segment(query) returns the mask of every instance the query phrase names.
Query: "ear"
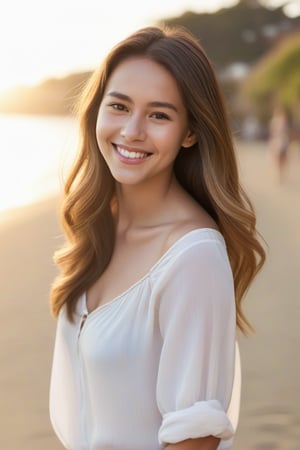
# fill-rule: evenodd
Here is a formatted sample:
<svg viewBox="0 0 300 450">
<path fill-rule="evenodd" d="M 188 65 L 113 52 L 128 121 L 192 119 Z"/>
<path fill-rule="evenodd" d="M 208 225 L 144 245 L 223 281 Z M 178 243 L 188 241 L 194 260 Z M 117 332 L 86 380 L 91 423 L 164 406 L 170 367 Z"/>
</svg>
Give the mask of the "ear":
<svg viewBox="0 0 300 450">
<path fill-rule="evenodd" d="M 194 145 L 197 141 L 197 139 L 195 133 L 190 130 L 189 130 L 184 139 L 181 146 L 185 148 L 188 148 Z"/>
</svg>

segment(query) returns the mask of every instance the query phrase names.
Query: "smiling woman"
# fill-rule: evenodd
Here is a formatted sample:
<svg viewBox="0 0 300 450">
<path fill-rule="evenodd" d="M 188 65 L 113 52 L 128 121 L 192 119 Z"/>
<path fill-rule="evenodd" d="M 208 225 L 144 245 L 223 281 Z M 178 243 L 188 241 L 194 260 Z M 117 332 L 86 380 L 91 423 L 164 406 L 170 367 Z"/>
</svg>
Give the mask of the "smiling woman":
<svg viewBox="0 0 300 450">
<path fill-rule="evenodd" d="M 137 31 L 116 45 L 92 76 L 82 95 L 78 112 L 81 129 L 81 137 L 77 158 L 66 182 L 61 221 L 67 237 L 66 245 L 54 256 L 61 271 L 54 283 L 51 294 L 52 311 L 58 319 L 50 392 L 50 408 L 52 424 L 59 438 L 69 450 L 105 450 L 112 448 L 119 450 L 221 450 L 230 448 L 238 420 L 240 385 L 239 353 L 236 343 L 236 326 L 245 332 L 249 325 L 241 307 L 243 295 L 263 263 L 265 255 L 256 233 L 254 212 L 247 196 L 240 186 L 231 133 L 221 93 L 211 64 L 197 40 L 185 30 L 148 27 Z"/>
<path fill-rule="evenodd" d="M 159 180 L 163 178 L 165 184 L 169 186 L 174 161 L 180 147 L 191 147 L 196 141 L 195 135 L 189 128 L 186 110 L 182 99 L 175 81 L 168 71 L 153 61 L 145 58 L 133 58 L 125 61 L 118 66 L 118 70 L 112 73 L 105 90 L 103 100 L 100 106 L 96 127 L 98 144 L 104 158 L 115 180 L 124 185 L 138 185 L 140 189 L 149 182 L 153 183 L 154 179 L 157 187 L 161 184 Z M 136 170 L 131 170 L 133 165 Z"/>
</svg>

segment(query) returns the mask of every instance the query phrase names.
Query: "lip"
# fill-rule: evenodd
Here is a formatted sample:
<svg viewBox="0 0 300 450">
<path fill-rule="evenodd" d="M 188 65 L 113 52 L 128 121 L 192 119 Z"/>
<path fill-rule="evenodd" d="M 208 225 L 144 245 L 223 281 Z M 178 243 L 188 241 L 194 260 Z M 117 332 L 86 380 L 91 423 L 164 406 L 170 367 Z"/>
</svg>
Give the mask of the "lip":
<svg viewBox="0 0 300 450">
<path fill-rule="evenodd" d="M 121 144 L 115 144 L 114 142 L 113 146 L 116 154 L 119 160 L 128 164 L 140 164 L 147 160 L 152 154 L 152 153 L 140 148 L 134 147 L 129 146 Z"/>
</svg>

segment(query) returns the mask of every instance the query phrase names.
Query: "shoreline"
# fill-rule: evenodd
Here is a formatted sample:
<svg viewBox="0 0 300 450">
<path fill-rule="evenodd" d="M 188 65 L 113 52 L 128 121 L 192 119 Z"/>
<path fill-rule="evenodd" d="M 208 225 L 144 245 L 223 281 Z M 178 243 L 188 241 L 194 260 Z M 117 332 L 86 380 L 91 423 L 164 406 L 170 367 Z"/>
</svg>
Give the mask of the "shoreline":
<svg viewBox="0 0 300 450">
<path fill-rule="evenodd" d="M 46 196 L 42 197 L 36 199 L 31 202 L 17 206 L 6 208 L 0 211 L 0 230 L 8 226 L 23 220 L 31 215 L 38 215 L 45 214 L 47 210 L 51 211 L 55 210 L 58 214 L 60 202 L 60 193 L 53 193 Z"/>
</svg>

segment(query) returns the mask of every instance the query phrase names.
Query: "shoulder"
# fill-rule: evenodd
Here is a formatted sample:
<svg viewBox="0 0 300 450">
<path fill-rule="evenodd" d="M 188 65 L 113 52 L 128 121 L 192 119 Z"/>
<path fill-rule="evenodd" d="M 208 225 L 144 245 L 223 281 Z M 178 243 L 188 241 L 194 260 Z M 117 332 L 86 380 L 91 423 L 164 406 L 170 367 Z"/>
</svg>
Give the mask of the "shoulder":
<svg viewBox="0 0 300 450">
<path fill-rule="evenodd" d="M 217 230 L 209 229 L 196 229 L 189 232 L 177 241 L 170 250 L 160 265 L 150 274 L 153 298 L 155 299 L 156 306 L 161 313 L 168 315 L 170 311 L 178 310 L 184 312 L 187 307 L 192 307 L 193 312 L 216 311 L 224 317 L 228 315 L 234 315 L 235 308 L 234 291 L 234 282 L 232 272 L 227 253 L 225 242 L 222 236 Z"/>
<path fill-rule="evenodd" d="M 192 280 L 196 284 L 210 281 L 213 282 L 221 278 L 228 279 L 231 284 L 232 278 L 232 274 L 224 238 L 218 230 L 210 228 L 197 228 L 187 232 L 173 243 L 157 265 L 153 269 L 151 275 L 152 279 L 162 285 L 169 283 L 175 284 L 189 282 Z"/>
<path fill-rule="evenodd" d="M 190 273 L 194 271 L 197 272 L 211 270 L 218 267 L 218 265 L 228 265 L 228 256 L 224 238 L 218 230 L 211 228 L 196 228 L 189 231 L 176 241 L 171 248 L 175 250 L 173 257 L 173 265 L 182 266 L 182 270 Z"/>
<path fill-rule="evenodd" d="M 175 238 L 173 242 L 169 249 L 171 252 L 174 248 L 174 257 L 180 255 L 182 259 L 191 257 L 193 255 L 198 258 L 201 259 L 204 252 L 213 253 L 220 251 L 216 249 L 222 249 L 222 254 L 224 251 L 227 256 L 226 246 L 225 241 L 221 233 L 217 229 L 208 227 L 194 227 L 196 228 L 189 229 L 184 233 L 178 235 L 176 240 Z"/>
<path fill-rule="evenodd" d="M 165 246 L 165 251 L 166 251 L 183 238 L 186 238 L 186 242 L 187 244 L 191 241 L 195 243 L 205 240 L 210 236 L 210 239 L 214 239 L 218 236 L 217 241 L 221 236 L 221 235 L 216 224 L 210 216 L 206 212 L 199 208 L 197 208 L 196 213 L 190 217 L 188 217 L 184 220 L 179 221 L 171 227 L 166 239 Z"/>
<path fill-rule="evenodd" d="M 177 185 L 177 190 L 175 190 L 172 206 L 172 213 L 170 213 L 170 217 L 172 217 L 171 223 L 165 243 L 165 251 L 169 248 L 181 238 L 193 230 L 206 229 L 212 229 L 218 231 L 218 227 L 216 223 L 203 207 L 185 191 L 182 187 Z"/>
</svg>

